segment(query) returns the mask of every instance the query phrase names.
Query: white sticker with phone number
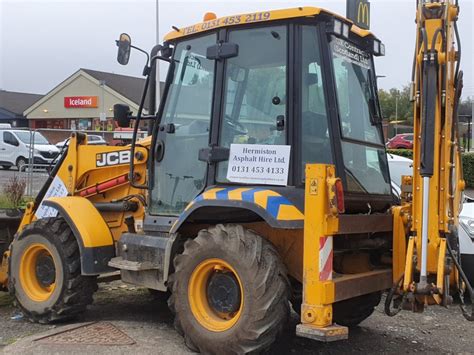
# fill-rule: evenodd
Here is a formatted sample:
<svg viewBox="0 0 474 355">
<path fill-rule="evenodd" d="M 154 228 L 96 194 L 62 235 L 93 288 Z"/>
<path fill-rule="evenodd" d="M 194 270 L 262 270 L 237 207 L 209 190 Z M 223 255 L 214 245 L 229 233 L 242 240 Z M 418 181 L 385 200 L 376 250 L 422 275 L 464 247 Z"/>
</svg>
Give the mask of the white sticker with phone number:
<svg viewBox="0 0 474 355">
<path fill-rule="evenodd" d="M 232 182 L 251 184 L 276 185 L 286 186 L 288 181 L 290 152 L 291 148 L 289 145 L 265 145 L 243 144 L 231 144 L 227 174 L 227 179 Z"/>
<path fill-rule="evenodd" d="M 52 217 L 57 217 L 58 211 L 54 208 L 43 205 L 43 201 L 51 197 L 62 197 L 67 196 L 68 192 L 66 187 L 63 181 L 57 176 L 53 180 L 46 193 L 42 201 L 35 214 L 38 219 Z"/>
</svg>

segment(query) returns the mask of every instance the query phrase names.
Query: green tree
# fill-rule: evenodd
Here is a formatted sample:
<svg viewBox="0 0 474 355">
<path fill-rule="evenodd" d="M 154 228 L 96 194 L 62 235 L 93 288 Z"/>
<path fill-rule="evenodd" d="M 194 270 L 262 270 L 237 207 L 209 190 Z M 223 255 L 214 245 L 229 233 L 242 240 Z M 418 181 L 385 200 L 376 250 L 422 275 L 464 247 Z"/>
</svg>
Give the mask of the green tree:
<svg viewBox="0 0 474 355">
<path fill-rule="evenodd" d="M 383 117 L 391 121 L 394 120 L 405 120 L 411 122 L 413 115 L 413 104 L 410 100 L 410 85 L 406 85 L 401 89 L 393 88 L 389 90 L 379 89 L 379 98 Z"/>
<path fill-rule="evenodd" d="M 471 97 L 467 97 L 467 99 L 463 100 L 460 102 L 458 111 L 459 115 L 468 116 L 472 116 L 474 112 L 474 101 Z"/>
</svg>

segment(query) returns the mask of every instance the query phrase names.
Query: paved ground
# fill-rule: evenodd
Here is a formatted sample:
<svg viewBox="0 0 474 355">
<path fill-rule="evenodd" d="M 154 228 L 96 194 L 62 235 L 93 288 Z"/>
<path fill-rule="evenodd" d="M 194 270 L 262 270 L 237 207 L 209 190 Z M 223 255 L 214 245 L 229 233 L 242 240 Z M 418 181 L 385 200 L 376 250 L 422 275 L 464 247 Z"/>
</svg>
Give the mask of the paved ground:
<svg viewBox="0 0 474 355">
<path fill-rule="evenodd" d="M 17 313 L 5 294 L 0 293 L 0 346 L 6 354 L 20 353 L 25 354 L 126 354 L 184 354 L 189 353 L 181 337 L 174 330 L 172 324 L 172 315 L 166 306 L 153 299 L 146 290 L 124 285 L 118 281 L 108 284 L 103 284 L 95 296 L 95 302 L 81 319 L 76 322 L 52 326 L 32 324 L 22 319 L 12 319 Z M 380 305 L 373 316 L 351 331 L 349 340 L 328 344 L 322 344 L 294 336 L 294 330 L 299 318 L 293 313 L 289 331 L 275 344 L 270 353 L 275 354 L 381 353 L 474 353 L 474 325 L 465 321 L 455 305 L 448 310 L 438 307 L 429 308 L 424 314 L 403 313 L 391 318 L 385 316 Z M 48 345 L 34 340 L 51 333 L 56 333 L 64 327 L 77 326 L 81 322 L 109 322 L 135 341 L 134 345 L 97 346 L 85 345 Z"/>
</svg>

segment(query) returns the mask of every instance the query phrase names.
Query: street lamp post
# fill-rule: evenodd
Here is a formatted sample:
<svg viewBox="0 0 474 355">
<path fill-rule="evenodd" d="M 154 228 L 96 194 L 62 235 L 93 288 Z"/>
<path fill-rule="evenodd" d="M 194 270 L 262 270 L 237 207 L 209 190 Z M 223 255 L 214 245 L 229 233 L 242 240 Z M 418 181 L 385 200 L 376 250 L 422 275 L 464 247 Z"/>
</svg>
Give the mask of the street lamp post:
<svg viewBox="0 0 474 355">
<path fill-rule="evenodd" d="M 161 97 L 161 90 L 160 85 L 161 87 L 160 78 L 160 60 L 156 60 L 158 61 L 155 61 L 156 68 L 155 72 L 156 74 L 155 78 L 156 78 L 155 99 L 155 111 L 157 111 L 156 108 L 158 108 L 160 103 Z M 156 44 L 160 43 L 159 20 L 159 0 L 156 0 Z"/>
<path fill-rule="evenodd" d="M 399 134 L 398 133 L 398 98 L 399 100 L 398 93 L 396 97 L 395 96 L 396 104 L 396 109 L 395 126 L 395 135 Z"/>
</svg>

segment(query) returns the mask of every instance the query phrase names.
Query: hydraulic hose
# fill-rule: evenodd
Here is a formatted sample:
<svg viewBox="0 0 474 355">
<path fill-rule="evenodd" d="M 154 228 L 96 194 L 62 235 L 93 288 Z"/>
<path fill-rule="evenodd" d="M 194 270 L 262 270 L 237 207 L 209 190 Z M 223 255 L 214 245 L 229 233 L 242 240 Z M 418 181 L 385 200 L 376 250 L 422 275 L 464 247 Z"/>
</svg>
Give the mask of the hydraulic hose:
<svg viewBox="0 0 474 355">
<path fill-rule="evenodd" d="M 452 249 L 448 238 L 446 238 L 448 251 L 460 275 L 462 280 L 465 284 L 472 303 L 474 300 L 474 294 L 472 286 L 469 281 L 460 264 L 458 259 L 454 253 Z M 462 292 L 460 289 L 461 303 L 460 308 L 466 320 L 470 321 L 474 321 L 474 309 L 471 305 L 471 312 L 469 313 L 465 306 Z"/>
</svg>

